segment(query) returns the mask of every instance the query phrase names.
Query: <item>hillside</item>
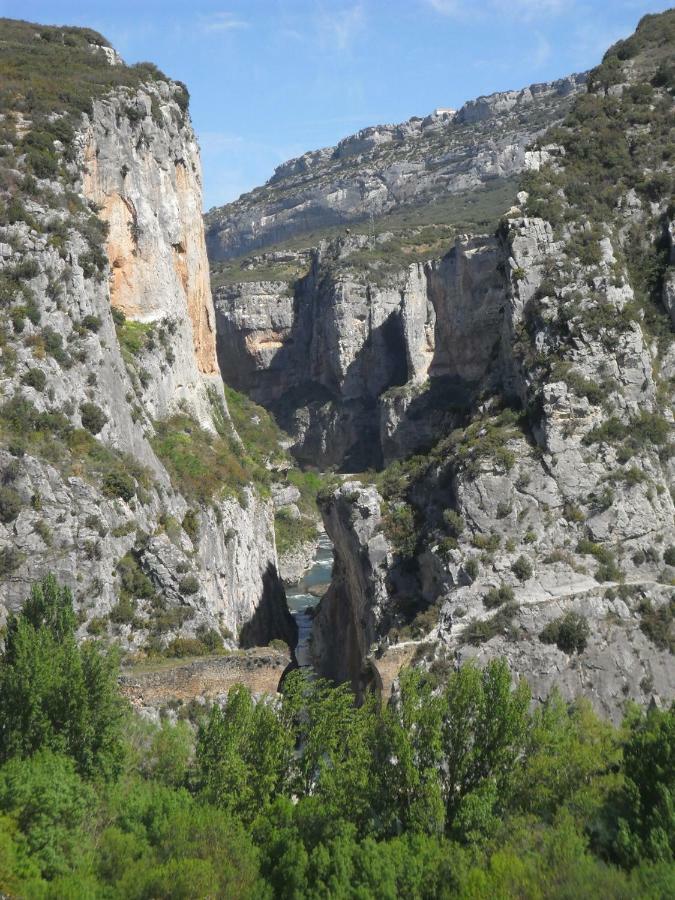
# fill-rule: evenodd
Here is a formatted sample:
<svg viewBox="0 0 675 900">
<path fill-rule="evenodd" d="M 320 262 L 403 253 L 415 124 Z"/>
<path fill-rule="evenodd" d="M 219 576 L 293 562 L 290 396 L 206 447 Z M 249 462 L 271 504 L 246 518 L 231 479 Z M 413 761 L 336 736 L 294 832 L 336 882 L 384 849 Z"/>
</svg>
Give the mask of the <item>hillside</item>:
<svg viewBox="0 0 675 900">
<path fill-rule="evenodd" d="M 329 230 L 393 213 L 405 213 L 411 223 L 427 217 L 426 207 L 484 187 L 490 192 L 499 190 L 500 182 L 522 171 L 528 164 L 536 166 L 538 157 L 528 155 L 527 147 L 545 128 L 562 118 L 574 97 L 583 87 L 586 76 L 576 75 L 548 84 L 536 84 L 519 91 L 502 92 L 467 102 L 459 111 L 443 111 L 396 125 L 373 126 L 343 140 L 337 146 L 307 153 L 278 167 L 269 182 L 223 207 L 211 209 L 206 217 L 208 253 L 212 262 L 231 259 L 292 239 L 304 239 L 304 247 L 316 243 Z M 444 217 L 442 209 L 435 211 L 434 222 L 454 221 L 451 204 Z"/>
</svg>

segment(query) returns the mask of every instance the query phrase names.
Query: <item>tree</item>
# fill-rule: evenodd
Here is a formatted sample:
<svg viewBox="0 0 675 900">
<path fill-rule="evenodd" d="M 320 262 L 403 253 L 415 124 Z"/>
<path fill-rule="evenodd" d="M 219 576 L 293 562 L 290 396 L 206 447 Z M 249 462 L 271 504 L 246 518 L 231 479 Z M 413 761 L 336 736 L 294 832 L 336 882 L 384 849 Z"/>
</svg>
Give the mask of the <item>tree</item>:
<svg viewBox="0 0 675 900">
<path fill-rule="evenodd" d="M 520 681 L 513 690 L 509 669 L 505 660 L 491 660 L 483 671 L 470 662 L 450 677 L 443 696 L 444 704 L 442 728 L 442 743 L 445 760 L 442 776 L 448 826 L 452 827 L 455 818 L 471 793 L 481 790 L 481 801 L 485 800 L 488 783 L 492 781 L 496 790 L 493 796 L 503 803 L 509 791 L 511 773 L 523 750 L 529 718 L 528 711 L 530 693 L 526 682 Z"/>
<path fill-rule="evenodd" d="M 70 589 L 60 587 L 53 576 L 48 576 L 34 587 L 20 614 L 9 616 L 4 650 L 0 656 L 0 762 L 14 756 L 28 756 L 44 748 L 73 756 L 80 774 L 113 776 L 120 771 L 123 753 L 121 723 L 124 707 L 117 688 L 117 664 L 114 656 L 106 655 L 92 642 L 78 646 L 75 636 L 76 621 Z"/>
<path fill-rule="evenodd" d="M 213 706 L 207 722 L 199 729 L 196 752 L 198 785 L 204 798 L 222 808 L 232 810 L 246 822 L 250 822 L 263 806 L 269 803 L 281 786 L 288 767 L 293 745 L 293 737 L 274 710 L 266 703 L 255 704 L 248 689 L 239 685 L 230 690 L 225 707 Z"/>
<path fill-rule="evenodd" d="M 675 859 L 675 704 L 667 711 L 651 707 L 647 713 L 634 714 L 629 720 L 629 733 L 624 748 L 625 784 L 618 797 L 619 827 L 615 842 L 615 854 L 624 865 L 634 866 L 643 858 L 663 863 L 672 863 Z"/>
</svg>

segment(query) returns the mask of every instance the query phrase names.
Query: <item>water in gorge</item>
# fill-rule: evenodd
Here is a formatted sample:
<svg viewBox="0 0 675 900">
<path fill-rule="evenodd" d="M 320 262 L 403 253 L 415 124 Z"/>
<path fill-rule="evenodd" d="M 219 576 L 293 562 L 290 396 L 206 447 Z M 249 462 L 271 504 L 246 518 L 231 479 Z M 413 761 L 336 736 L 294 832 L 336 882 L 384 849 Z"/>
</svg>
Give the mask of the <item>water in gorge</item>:
<svg viewBox="0 0 675 900">
<path fill-rule="evenodd" d="M 333 560 L 333 550 L 331 540 L 323 533 L 319 539 L 312 564 L 306 574 L 296 585 L 288 586 L 286 592 L 288 606 L 298 626 L 298 642 L 295 653 L 299 666 L 311 666 L 310 642 L 312 627 L 312 619 L 307 610 L 312 609 L 318 604 L 320 597 L 310 591 L 319 587 L 327 587 L 331 579 Z"/>
</svg>

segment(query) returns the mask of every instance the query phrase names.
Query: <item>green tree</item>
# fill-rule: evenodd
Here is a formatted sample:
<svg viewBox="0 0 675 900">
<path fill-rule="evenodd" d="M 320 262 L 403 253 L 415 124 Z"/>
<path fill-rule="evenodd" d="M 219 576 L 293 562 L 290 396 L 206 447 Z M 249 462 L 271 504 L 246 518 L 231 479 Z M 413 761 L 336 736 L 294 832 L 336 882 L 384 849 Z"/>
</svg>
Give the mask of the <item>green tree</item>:
<svg viewBox="0 0 675 900">
<path fill-rule="evenodd" d="M 443 696 L 445 705 L 442 726 L 442 741 L 444 760 L 442 779 L 447 812 L 447 824 L 451 828 L 462 807 L 469 803 L 493 803 L 497 798 L 503 804 L 511 788 L 512 772 L 524 749 L 528 722 L 529 688 L 523 680 L 513 690 L 508 666 L 504 660 L 491 660 L 483 671 L 470 662 L 451 675 Z M 495 792 L 491 789 L 489 782 L 494 782 Z M 484 809 L 480 814 L 484 819 Z"/>
<path fill-rule="evenodd" d="M 214 706 L 207 721 L 199 730 L 196 750 L 198 783 L 203 797 L 221 808 L 232 810 L 246 822 L 252 821 L 262 807 L 269 803 L 283 783 L 293 746 L 293 737 L 274 710 L 266 703 L 254 703 L 249 690 L 243 686 L 236 686 L 229 693 L 225 708 Z"/>
<path fill-rule="evenodd" d="M 647 713 L 634 713 L 629 718 L 629 732 L 624 748 L 625 785 L 618 798 L 619 826 L 615 844 L 616 855 L 624 865 L 632 866 L 644 859 L 671 864 L 675 859 L 675 705 L 664 711 L 651 707 Z"/>
<path fill-rule="evenodd" d="M 34 587 L 20 614 L 9 616 L 4 650 L 0 656 L 0 761 L 15 756 L 27 756 L 43 748 L 72 755 L 81 774 L 113 776 L 121 770 L 123 751 L 121 727 L 124 707 L 117 688 L 117 664 L 113 656 L 105 655 L 93 642 L 78 646 L 75 636 L 76 621 L 69 589 L 60 587 L 53 576 L 48 576 Z"/>
<path fill-rule="evenodd" d="M 85 864 L 91 849 L 84 825 L 88 814 L 95 808 L 94 792 L 77 774 L 73 760 L 45 749 L 28 759 L 13 758 L 0 769 L 0 811 L 15 822 L 30 853 L 31 860 L 38 865 L 42 875 L 47 878 L 67 873 Z"/>
</svg>

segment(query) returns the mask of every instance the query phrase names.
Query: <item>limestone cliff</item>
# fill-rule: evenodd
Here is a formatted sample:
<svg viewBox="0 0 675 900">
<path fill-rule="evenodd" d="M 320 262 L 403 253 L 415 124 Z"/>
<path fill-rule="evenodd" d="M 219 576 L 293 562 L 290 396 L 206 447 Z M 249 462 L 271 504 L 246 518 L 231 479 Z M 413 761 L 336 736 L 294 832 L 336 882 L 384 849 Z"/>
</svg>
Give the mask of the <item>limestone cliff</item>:
<svg viewBox="0 0 675 900">
<path fill-rule="evenodd" d="M 113 95 L 94 102 L 92 114 L 82 133 L 83 194 L 100 208 L 100 216 L 108 226 L 106 249 L 111 269 L 110 304 L 123 312 L 128 319 L 146 324 L 174 321 L 178 325 L 171 341 L 173 357 L 157 374 L 151 400 L 153 416 L 160 419 L 175 411 L 180 403 L 187 404 L 204 424 L 210 423 L 211 415 L 203 377 L 212 375 L 217 386 L 219 378 L 215 349 L 215 326 L 201 212 L 201 169 L 196 139 L 189 123 L 176 103 L 169 82 L 143 84 L 134 94 Z"/>
<path fill-rule="evenodd" d="M 79 29 L 53 30 L 44 39 L 24 23 L 11 23 L 11 48 L 29 42 L 37 71 L 49 63 L 62 90 L 32 86 L 30 67 L 14 86 L 16 107 L 2 109 L 2 179 L 0 213 L 0 282 L 2 301 L 0 560 L 1 616 L 24 601 L 32 581 L 51 570 L 74 590 L 83 635 L 107 636 L 129 649 L 164 648 L 176 639 L 192 639 L 194 648 L 217 647 L 226 639 L 252 645 L 280 636 L 293 644 L 294 632 L 277 571 L 272 504 L 259 485 L 227 412 L 215 352 L 215 326 L 202 224 L 199 155 L 187 112 L 186 90 L 151 67 L 125 67 L 115 55 L 92 51 Z M 25 114 L 22 98 L 33 90 L 33 116 Z"/>
<path fill-rule="evenodd" d="M 286 432 L 294 439 L 293 452 L 300 461 L 358 472 L 427 446 L 470 405 L 477 392 L 495 384 L 500 376 L 494 364 L 506 299 L 504 283 L 497 270 L 497 246 L 494 237 L 458 236 L 446 256 L 410 265 L 384 281 L 372 279 L 356 265 L 357 255 L 370 252 L 370 240 L 355 235 L 321 245 L 314 254 L 309 273 L 297 281 L 292 295 L 284 282 L 244 282 L 220 286 L 215 295 L 219 353 L 224 379 L 272 411 Z"/>
</svg>

